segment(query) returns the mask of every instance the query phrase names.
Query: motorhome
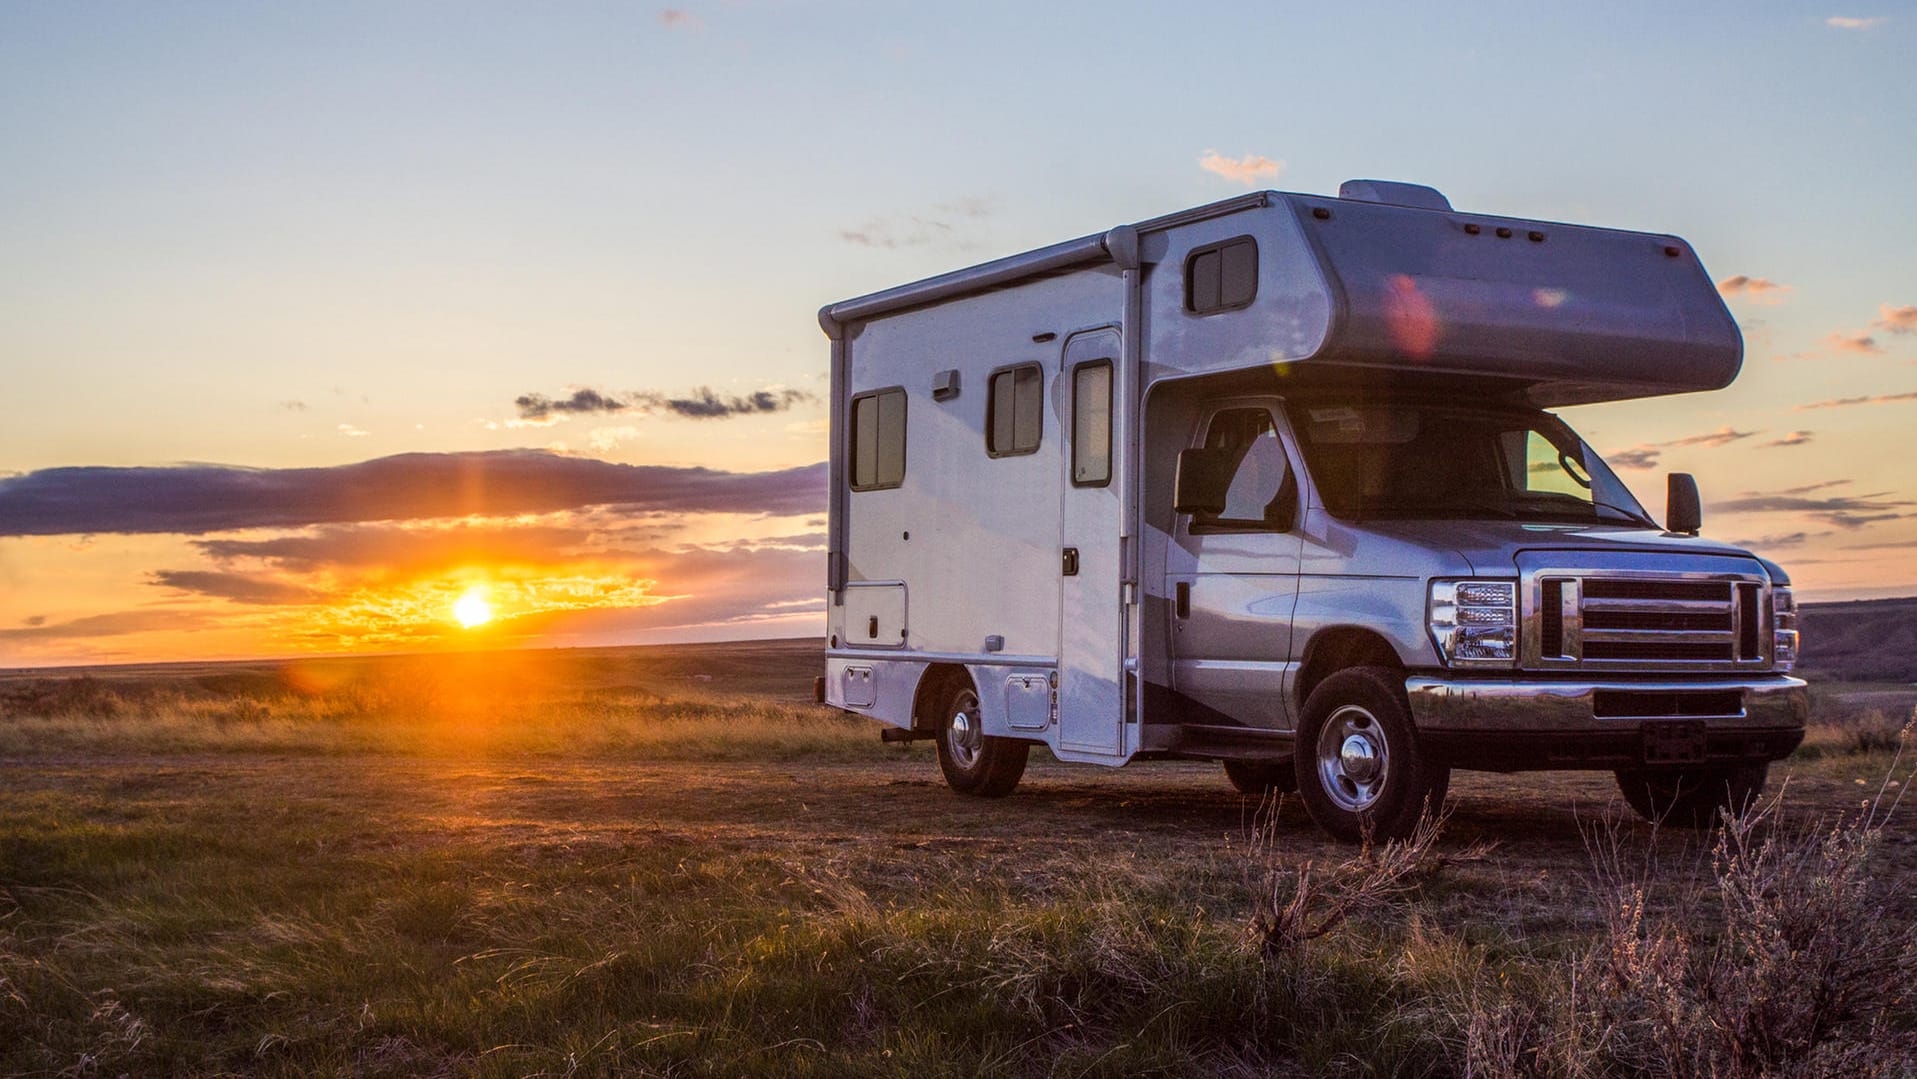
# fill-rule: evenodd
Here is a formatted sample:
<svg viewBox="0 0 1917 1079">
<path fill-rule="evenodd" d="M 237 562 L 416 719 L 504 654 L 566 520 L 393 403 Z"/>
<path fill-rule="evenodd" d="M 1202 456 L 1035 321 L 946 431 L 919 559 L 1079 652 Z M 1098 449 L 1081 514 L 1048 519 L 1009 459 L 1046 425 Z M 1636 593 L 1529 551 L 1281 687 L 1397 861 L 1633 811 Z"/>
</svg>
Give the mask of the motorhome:
<svg viewBox="0 0 1917 1079">
<path fill-rule="evenodd" d="M 1153 759 L 1216 760 L 1241 791 L 1296 791 L 1319 826 L 1345 840 L 1402 836 L 1443 799 L 1451 769 L 1610 769 L 1631 807 L 1648 817 L 1699 826 L 1750 800 L 1804 735 L 1806 684 L 1790 675 L 1799 643 L 1788 576 L 1773 562 L 1700 535 L 1700 500 L 1690 476 L 1670 475 L 1662 524 L 1553 408 L 1724 388 L 1742 365 L 1741 334 L 1692 248 L 1679 237 L 1456 211 L 1437 190 L 1405 183 L 1350 181 L 1336 197 L 1260 191 L 826 306 L 819 316 L 832 350 L 826 703 L 882 721 L 888 739 L 934 739 L 945 780 L 960 793 L 998 797 L 1014 790 L 1033 744 L 1066 761 L 1113 766 Z"/>
</svg>

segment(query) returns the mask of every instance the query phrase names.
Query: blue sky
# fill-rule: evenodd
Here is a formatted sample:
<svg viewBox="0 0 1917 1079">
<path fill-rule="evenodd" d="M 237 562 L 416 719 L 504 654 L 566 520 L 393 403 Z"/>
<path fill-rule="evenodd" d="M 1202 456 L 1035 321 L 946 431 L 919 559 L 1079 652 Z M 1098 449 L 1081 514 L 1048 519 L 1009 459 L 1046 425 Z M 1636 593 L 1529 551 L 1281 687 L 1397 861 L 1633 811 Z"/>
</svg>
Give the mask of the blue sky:
<svg viewBox="0 0 1917 1079">
<path fill-rule="evenodd" d="M 1667 468 L 1697 472 L 1709 505 L 1782 497 L 1813 503 L 1713 513 L 1706 528 L 1783 560 L 1814 596 L 1917 593 L 1917 400 L 1800 409 L 1799 405 L 1917 392 L 1917 334 L 1896 332 L 1917 296 L 1917 220 L 1908 195 L 1917 166 L 1917 8 L 1780 5 L 1370 5 L 907 5 L 736 1 L 698 5 L 14 3 L 0 8 L 0 343 L 10 390 L 0 401 L 0 473 L 191 462 L 274 469 L 342 466 L 394 454 L 548 449 L 621 463 L 769 473 L 822 459 L 824 346 L 812 314 L 824 302 L 1257 187 L 1329 192 L 1352 176 L 1434 184 L 1461 209 L 1681 233 L 1714 273 L 1784 286 L 1728 295 L 1748 337 L 1744 376 L 1723 394 L 1577 409 L 1569 417 L 1600 447 L 1656 464 L 1624 475 L 1655 506 Z M 139 612 L 127 625 L 163 626 L 166 611 L 214 617 L 231 598 L 161 585 L 181 573 L 290 574 L 289 566 L 217 560 L 187 537 L 0 538 L 0 636 L 0 662 L 160 652 L 158 630 L 61 638 L 58 626 Z M 806 534 L 806 524 L 718 516 L 652 539 L 660 560 L 754 537 Z M 769 611 L 739 611 L 630 633 L 802 632 L 809 627 L 794 583 Z M 650 398 L 651 408 L 526 426 L 517 399 L 587 389 Z M 670 406 L 703 388 L 720 400 L 792 391 L 777 409 L 695 418 Z M 178 638 L 202 652 L 246 651 L 246 636 Z M 1272 163 L 1241 181 L 1199 162 Z M 619 638 L 618 618 L 597 613 L 593 640 Z"/>
</svg>

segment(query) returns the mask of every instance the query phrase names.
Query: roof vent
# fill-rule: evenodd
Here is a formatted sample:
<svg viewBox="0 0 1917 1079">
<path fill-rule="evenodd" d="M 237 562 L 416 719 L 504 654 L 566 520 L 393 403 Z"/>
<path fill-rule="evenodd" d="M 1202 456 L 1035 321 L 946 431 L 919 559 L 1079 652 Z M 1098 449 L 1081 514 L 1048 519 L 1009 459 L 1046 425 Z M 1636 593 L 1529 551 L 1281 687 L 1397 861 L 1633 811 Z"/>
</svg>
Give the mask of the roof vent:
<svg viewBox="0 0 1917 1079">
<path fill-rule="evenodd" d="M 1452 207 L 1446 197 L 1434 188 L 1416 184 L 1375 180 L 1348 180 L 1341 185 L 1338 197 L 1342 199 L 1375 202 L 1429 210 L 1450 211 Z"/>
</svg>

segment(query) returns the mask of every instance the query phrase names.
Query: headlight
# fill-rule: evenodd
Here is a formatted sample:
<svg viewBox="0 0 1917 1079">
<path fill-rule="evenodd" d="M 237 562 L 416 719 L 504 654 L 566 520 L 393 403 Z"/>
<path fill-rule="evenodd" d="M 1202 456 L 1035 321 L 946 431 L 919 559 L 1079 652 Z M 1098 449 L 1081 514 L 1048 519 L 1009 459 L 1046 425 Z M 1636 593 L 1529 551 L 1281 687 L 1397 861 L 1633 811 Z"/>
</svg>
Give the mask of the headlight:
<svg viewBox="0 0 1917 1079">
<path fill-rule="evenodd" d="M 1774 587 L 1772 593 L 1774 632 L 1774 669 L 1787 672 L 1793 668 L 1799 647 L 1799 632 L 1797 628 L 1797 613 L 1792 589 L 1788 587 Z"/>
<path fill-rule="evenodd" d="M 1433 581 L 1430 592 L 1429 628 L 1440 654 L 1447 664 L 1459 666 L 1513 666 L 1517 656 L 1517 587 L 1514 581 L 1480 580 Z"/>
</svg>

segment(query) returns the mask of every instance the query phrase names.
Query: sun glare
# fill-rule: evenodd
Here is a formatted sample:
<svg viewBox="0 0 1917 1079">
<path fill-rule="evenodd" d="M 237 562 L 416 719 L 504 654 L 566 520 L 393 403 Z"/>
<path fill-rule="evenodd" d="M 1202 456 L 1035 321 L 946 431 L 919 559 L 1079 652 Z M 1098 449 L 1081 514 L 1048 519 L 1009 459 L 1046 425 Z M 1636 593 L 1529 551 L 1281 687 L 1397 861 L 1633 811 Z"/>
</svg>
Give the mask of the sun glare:
<svg viewBox="0 0 1917 1079">
<path fill-rule="evenodd" d="M 483 590 L 476 586 L 465 592 L 453 605 L 453 615 L 463 628 L 472 628 L 490 621 L 493 615 L 492 609 L 485 596 Z"/>
</svg>

